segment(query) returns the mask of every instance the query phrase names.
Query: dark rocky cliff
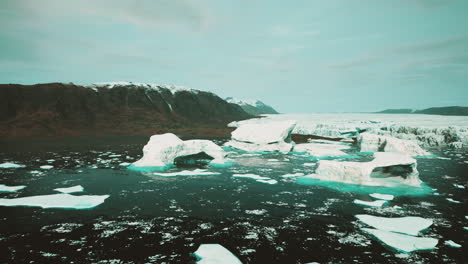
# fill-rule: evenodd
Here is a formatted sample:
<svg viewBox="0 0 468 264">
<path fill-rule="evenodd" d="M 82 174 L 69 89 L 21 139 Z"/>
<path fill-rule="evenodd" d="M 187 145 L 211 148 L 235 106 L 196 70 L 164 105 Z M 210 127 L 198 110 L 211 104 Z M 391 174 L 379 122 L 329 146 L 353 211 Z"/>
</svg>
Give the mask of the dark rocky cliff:
<svg viewBox="0 0 468 264">
<path fill-rule="evenodd" d="M 32 85 L 0 84 L 0 137 L 56 135 L 69 134 L 80 134 L 84 132 L 95 132 L 106 133 L 160 129 L 195 128 L 221 128 L 231 121 L 246 119 L 252 117 L 244 111 L 239 106 L 228 103 L 213 93 L 189 89 L 171 89 L 171 87 L 139 84 L 104 85 L 89 87 L 71 84 L 53 83 Z"/>
</svg>

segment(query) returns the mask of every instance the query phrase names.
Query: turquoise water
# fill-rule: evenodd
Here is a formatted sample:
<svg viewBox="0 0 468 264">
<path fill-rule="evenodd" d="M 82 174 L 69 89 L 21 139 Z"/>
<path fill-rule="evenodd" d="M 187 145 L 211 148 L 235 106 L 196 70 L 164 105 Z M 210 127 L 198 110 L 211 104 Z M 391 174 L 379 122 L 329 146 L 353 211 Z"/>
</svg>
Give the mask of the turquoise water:
<svg viewBox="0 0 468 264">
<path fill-rule="evenodd" d="M 141 263 L 192 263 L 196 260 L 192 254 L 201 243 L 220 243 L 236 255 L 244 263 L 305 263 L 314 261 L 323 263 L 463 263 L 463 249 L 450 248 L 442 243 L 446 240 L 452 240 L 466 247 L 468 220 L 464 218 L 468 214 L 466 189 L 457 188 L 454 184 L 465 185 L 468 180 L 467 154 L 450 151 L 435 152 L 451 159 L 418 158 L 418 169 L 425 184 L 423 189 L 405 188 L 398 189 L 366 187 L 304 179 L 281 177 L 288 173 L 314 173 L 316 160 L 300 155 L 229 153 L 234 163 L 223 167 L 207 167 L 209 171 L 219 172 L 219 175 L 171 177 L 157 177 L 148 171 L 135 171 L 119 165 L 123 162 L 134 162 L 140 158 L 147 137 L 131 139 L 125 138 L 109 141 L 91 138 L 82 139 L 85 144 L 51 143 L 33 142 L 23 145 L 9 144 L 0 155 L 0 162 L 10 161 L 25 164 L 25 168 L 0 170 L 0 184 L 29 186 L 15 193 L 0 193 L 2 199 L 55 193 L 52 189 L 82 185 L 86 191 L 75 195 L 111 195 L 104 203 L 92 209 L 81 210 L 47 209 L 28 207 L 0 207 L 0 262 L 5 263 Z M 435 250 L 402 255 L 384 246 L 360 230 L 364 225 L 355 220 L 355 214 L 368 214 L 391 217 L 400 216 L 418 216 L 434 219 L 434 225 L 424 232 L 424 236 L 435 237 L 441 241 Z M 364 207 L 353 203 L 354 199 L 371 200 L 368 194 L 375 192 L 393 194 L 397 196 L 381 208 Z M 277 180 L 277 184 L 264 184 L 251 179 L 236 178 L 231 175 L 251 173 Z M 351 159 L 369 159 L 369 156 L 351 153 Z M 52 170 L 40 170 L 40 165 L 53 164 Z M 451 198 L 462 203 L 451 203 L 445 198 Z M 178 171 L 176 167 L 167 172 Z"/>
</svg>

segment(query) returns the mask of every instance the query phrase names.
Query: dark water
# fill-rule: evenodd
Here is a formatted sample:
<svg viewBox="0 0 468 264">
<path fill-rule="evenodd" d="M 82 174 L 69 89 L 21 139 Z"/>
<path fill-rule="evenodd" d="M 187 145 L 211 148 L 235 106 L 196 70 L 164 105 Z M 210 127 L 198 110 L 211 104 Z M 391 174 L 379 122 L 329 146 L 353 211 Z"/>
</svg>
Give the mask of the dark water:
<svg viewBox="0 0 468 264">
<path fill-rule="evenodd" d="M 88 195 L 111 195 L 104 203 L 92 209 L 83 210 L 67 209 L 44 209 L 29 207 L 0 207 L 0 263 L 194 263 L 195 259 L 191 254 L 202 243 L 219 243 L 235 254 L 244 263 L 305 263 L 309 262 L 330 263 L 467 263 L 464 252 L 468 243 L 468 224 L 467 189 L 456 188 L 453 184 L 467 185 L 468 175 L 467 154 L 450 151 L 436 153 L 451 160 L 428 158 L 417 159 L 421 179 L 440 194 L 410 195 L 399 196 L 382 208 L 364 207 L 353 203 L 354 199 L 368 199 L 366 190 L 344 189 L 336 185 L 327 186 L 298 184 L 294 178 L 282 178 L 285 173 L 313 173 L 315 160 L 299 155 L 270 154 L 259 156 L 244 156 L 239 153 L 230 153 L 237 164 L 226 168 L 209 168 L 221 175 L 203 176 L 158 177 L 129 170 L 118 164 L 138 160 L 147 137 L 89 137 L 1 142 L 0 163 L 10 161 L 25 164 L 25 169 L 0 169 L 0 184 L 29 186 L 17 193 L 0 193 L 1 199 L 54 193 L 54 188 L 82 185 Z M 418 216 L 433 219 L 435 223 L 423 235 L 440 239 L 437 248 L 431 251 L 402 254 L 384 246 L 360 230 L 364 226 L 355 219 L 355 214 L 369 214 L 381 216 Z M 278 180 L 278 184 L 259 183 L 251 179 L 232 178 L 233 173 L 252 173 Z M 463 248 L 453 248 L 443 244 L 447 239 L 462 244 Z M 50 164 L 55 167 L 50 170 L 38 169 L 43 164 Z M 446 201 L 447 197 L 463 202 L 459 204 Z M 394 205 L 402 206 L 395 210 Z"/>
</svg>

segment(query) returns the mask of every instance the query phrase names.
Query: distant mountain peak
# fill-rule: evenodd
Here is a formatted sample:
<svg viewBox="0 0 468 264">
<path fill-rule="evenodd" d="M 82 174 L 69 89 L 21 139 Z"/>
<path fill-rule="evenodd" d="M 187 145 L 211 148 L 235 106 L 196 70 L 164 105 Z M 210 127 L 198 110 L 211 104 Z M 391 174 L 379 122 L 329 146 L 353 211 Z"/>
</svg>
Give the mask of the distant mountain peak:
<svg viewBox="0 0 468 264">
<path fill-rule="evenodd" d="M 239 105 L 246 112 L 253 115 L 270 114 L 278 114 L 278 112 L 272 107 L 266 104 L 259 100 L 249 99 L 239 99 L 232 97 L 228 97 L 224 99 L 230 103 Z"/>
<path fill-rule="evenodd" d="M 99 88 L 104 88 L 111 89 L 117 87 L 126 87 L 133 86 L 135 87 L 148 89 L 155 90 L 166 89 L 170 90 L 173 94 L 177 92 L 184 91 L 188 91 L 193 93 L 197 93 L 201 91 L 201 90 L 194 89 L 189 87 L 181 86 L 170 84 L 165 84 L 143 83 L 129 82 L 123 81 L 119 81 L 117 82 L 98 82 L 90 84 L 84 85 L 85 87 L 90 88 L 94 90 L 96 90 Z"/>
</svg>

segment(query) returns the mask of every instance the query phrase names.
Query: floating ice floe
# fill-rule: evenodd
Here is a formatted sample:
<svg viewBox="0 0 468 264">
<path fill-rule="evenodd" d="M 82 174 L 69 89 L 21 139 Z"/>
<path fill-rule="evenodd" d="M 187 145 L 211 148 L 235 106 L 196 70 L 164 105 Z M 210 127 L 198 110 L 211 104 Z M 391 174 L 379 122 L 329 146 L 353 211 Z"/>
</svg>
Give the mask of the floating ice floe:
<svg viewBox="0 0 468 264">
<path fill-rule="evenodd" d="M 373 161 L 367 162 L 346 162 L 326 160 L 319 160 L 315 174 L 307 175 L 306 177 L 327 181 L 333 181 L 359 185 L 380 186 L 398 186 L 402 184 L 416 186 L 420 186 L 421 184 L 416 166 L 416 160 L 407 155 L 400 153 L 395 153 L 375 152 Z"/>
<path fill-rule="evenodd" d="M 273 122 L 262 124 L 248 124 L 242 125 L 232 132 L 232 139 L 224 145 L 227 146 L 246 151 L 255 152 L 271 152 L 275 151 L 282 152 L 289 152 L 293 149 L 294 143 L 291 139 L 291 134 L 296 124 L 296 121 L 283 121 L 281 122 Z"/>
<path fill-rule="evenodd" d="M 357 199 L 355 199 L 354 202 L 356 204 L 364 205 L 366 206 L 377 207 L 381 207 L 388 201 L 384 200 L 368 201 L 364 201 Z"/>
<path fill-rule="evenodd" d="M 56 191 L 63 193 L 70 193 L 83 192 L 84 190 L 84 188 L 80 185 L 75 186 L 66 188 L 59 188 L 53 189 Z"/>
<path fill-rule="evenodd" d="M 434 248 L 438 244 L 438 240 L 434 238 L 418 237 L 396 233 L 383 230 L 373 229 L 367 228 L 363 228 L 364 231 L 372 235 L 382 242 L 391 247 L 400 251 L 408 253 L 419 250 L 429 250 Z"/>
<path fill-rule="evenodd" d="M 8 162 L 6 162 L 1 164 L 0 163 L 0 168 L 6 168 L 4 169 L 15 168 L 21 168 L 26 167 L 25 165 Z"/>
<path fill-rule="evenodd" d="M 255 180 L 258 182 L 270 184 L 275 184 L 279 183 L 277 181 L 272 179 L 268 177 L 265 177 L 254 174 L 233 174 L 233 177 L 240 178 L 247 178 Z"/>
<path fill-rule="evenodd" d="M 282 175 L 281 177 L 285 178 L 298 177 L 304 176 L 304 173 L 298 172 L 300 173 L 296 173 L 286 174 Z"/>
<path fill-rule="evenodd" d="M 386 200 L 393 200 L 394 198 L 394 196 L 389 194 L 371 193 L 373 194 L 368 194 L 372 197 L 377 199 Z"/>
<path fill-rule="evenodd" d="M 198 259 L 197 264 L 242 264 L 242 262 L 233 254 L 230 251 L 219 244 L 201 244 L 198 249 L 194 253 Z"/>
<path fill-rule="evenodd" d="M 350 149 L 350 146 L 344 145 L 331 144 L 315 143 L 302 143 L 304 144 L 299 144 L 295 145 L 293 150 L 296 152 L 300 152 L 300 153 L 304 152 L 312 156 L 317 157 L 333 157 L 344 156 L 349 155 L 341 150 Z"/>
<path fill-rule="evenodd" d="M 429 155 L 429 153 L 423 150 L 416 142 L 408 140 L 399 139 L 388 136 L 378 135 L 367 133 L 363 133 L 358 136 L 357 141 L 357 145 L 361 152 L 375 152 L 379 151 L 386 152 L 398 152 L 405 153 L 411 156 L 420 156 Z"/>
<path fill-rule="evenodd" d="M 40 166 L 41 169 L 45 169 L 46 170 L 51 169 L 55 166 L 49 165 L 44 165 Z"/>
<path fill-rule="evenodd" d="M 446 198 L 446 200 L 452 203 L 457 203 L 458 204 L 462 202 L 455 200 L 451 198 Z"/>
<path fill-rule="evenodd" d="M 3 198 L 0 199 L 0 206 L 29 206 L 45 208 L 63 208 L 82 209 L 86 209 L 95 207 L 103 203 L 110 195 L 88 195 L 78 196 L 67 194 L 53 194 L 51 195 L 45 195 L 31 196 L 11 199 Z"/>
<path fill-rule="evenodd" d="M 194 170 L 185 170 L 177 172 L 167 173 L 153 173 L 153 175 L 158 176 L 165 177 L 184 176 L 193 176 L 214 175 L 218 175 L 221 173 L 215 172 L 211 172 L 207 170 L 203 169 L 196 169 Z"/>
<path fill-rule="evenodd" d="M 143 157 L 139 160 L 133 163 L 130 167 L 167 167 L 176 164 L 192 164 L 200 161 L 204 163 L 215 164 L 224 164 L 228 161 L 225 158 L 226 154 L 221 147 L 208 140 L 191 140 L 183 141 L 175 135 L 170 133 L 159 135 L 153 135 L 143 149 Z"/>
<path fill-rule="evenodd" d="M 123 162 L 118 165 L 120 166 L 128 166 L 132 164 L 128 162 L 127 162 Z"/>
<path fill-rule="evenodd" d="M 457 184 L 453 184 L 454 187 L 461 189 L 465 189 L 465 186 Z"/>
<path fill-rule="evenodd" d="M 27 187 L 23 185 L 19 186 L 9 186 L 2 184 L 0 184 L 0 192 L 15 192 L 25 188 Z"/>
<path fill-rule="evenodd" d="M 356 219 L 357 218 L 362 222 L 370 226 L 381 230 L 400 233 L 412 235 L 417 236 L 419 232 L 429 227 L 433 224 L 432 220 L 419 217 L 415 217 L 411 216 L 391 218 L 368 215 L 362 214 L 364 215 L 356 215 Z"/>
<path fill-rule="evenodd" d="M 463 247 L 459 244 L 451 240 L 448 240 L 444 242 L 445 245 L 456 248 L 460 248 Z"/>
</svg>

